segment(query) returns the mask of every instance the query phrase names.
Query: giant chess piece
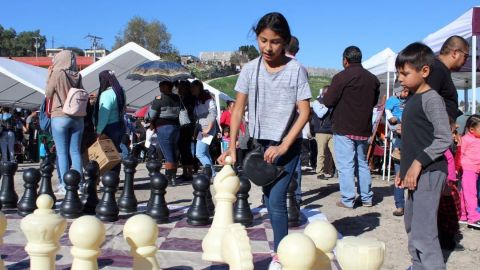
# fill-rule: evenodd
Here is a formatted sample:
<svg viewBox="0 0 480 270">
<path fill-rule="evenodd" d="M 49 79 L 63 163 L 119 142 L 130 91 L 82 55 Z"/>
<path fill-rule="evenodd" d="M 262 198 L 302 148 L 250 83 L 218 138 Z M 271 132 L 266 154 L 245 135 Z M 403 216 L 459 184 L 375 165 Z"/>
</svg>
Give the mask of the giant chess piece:
<svg viewBox="0 0 480 270">
<path fill-rule="evenodd" d="M 158 235 L 158 230 L 156 222 L 150 217 L 144 214 L 139 214 L 128 219 L 123 228 L 123 235 L 131 249 L 131 253 L 133 257 L 133 270 L 153 270 L 160 269 L 158 262 L 155 256 L 156 255 L 157 247 L 155 243 Z"/>
<path fill-rule="evenodd" d="M 248 202 L 249 192 L 251 188 L 251 183 L 246 177 L 240 176 L 240 186 L 239 190 L 236 195 L 237 199 L 234 205 L 234 219 L 235 223 L 240 223 L 245 226 L 250 226 L 253 222 L 253 215 Z"/>
<path fill-rule="evenodd" d="M 147 205 L 146 214 L 151 217 L 159 223 L 168 223 L 169 217 L 169 210 L 166 203 L 165 199 L 166 189 L 168 185 L 168 181 L 164 175 L 160 173 L 154 173 L 151 177 L 151 193 L 149 201 Z"/>
<path fill-rule="evenodd" d="M 212 199 L 212 195 L 209 187 L 206 192 L 206 202 L 208 211 L 210 216 L 213 216 L 215 212 L 215 206 Z M 209 183 L 212 183 L 212 171 L 211 167 L 208 166 L 203 169 L 203 174 L 209 179 Z"/>
<path fill-rule="evenodd" d="M 3 179 L 0 191 L 0 200 L 2 207 L 7 208 L 17 208 L 18 196 L 14 188 L 14 176 L 16 171 L 18 167 L 17 163 L 6 161 L 8 162 L 1 162 L 0 168 L 2 172 Z"/>
<path fill-rule="evenodd" d="M 227 231 L 224 235 L 222 239 L 222 257 L 225 262 L 229 265 L 230 270 L 254 270 L 253 257 L 250 242 L 248 237 L 247 232 L 244 226 L 237 223 L 233 223 L 227 227 Z"/>
<path fill-rule="evenodd" d="M 41 176 L 40 171 L 34 168 L 30 168 L 25 170 L 23 174 L 24 186 L 24 193 L 17 205 L 18 215 L 25 216 L 32 213 L 36 208 L 37 190 L 38 186 Z"/>
<path fill-rule="evenodd" d="M 287 210 L 288 218 L 288 226 L 291 227 L 296 227 L 300 226 L 300 211 L 295 198 L 295 191 L 298 185 L 295 179 L 292 179 L 288 187 L 286 197 Z"/>
<path fill-rule="evenodd" d="M 216 193 L 215 197 L 216 201 L 216 206 L 215 213 L 212 224 L 207 234 L 202 241 L 202 248 L 203 250 L 202 259 L 207 261 L 220 262 L 225 262 L 222 257 L 222 246 L 221 244 L 224 234 L 227 230 L 228 225 L 233 224 L 233 205 L 236 199 L 236 193 L 238 192 L 240 184 L 239 179 L 236 175 L 231 165 L 233 160 L 228 156 L 226 159 L 226 164 L 216 176 L 214 180 L 214 188 Z"/>
<path fill-rule="evenodd" d="M 199 174 L 194 177 L 192 182 L 192 186 L 194 190 L 193 194 L 194 196 L 192 203 L 187 213 L 187 223 L 195 226 L 202 225 L 206 225 L 210 223 L 210 217 L 208 209 L 206 203 L 206 193 L 210 186 L 210 181 L 206 175 Z"/>
<path fill-rule="evenodd" d="M 104 221 L 113 222 L 118 220 L 119 209 L 115 200 L 115 195 L 119 182 L 119 178 L 117 173 L 113 171 L 109 171 L 104 174 L 102 178 L 102 182 L 104 186 L 104 193 L 101 200 L 98 204 L 96 208 L 96 215 L 100 220 Z"/>
<path fill-rule="evenodd" d="M 282 266 L 282 270 L 304 270 L 317 269 L 313 268 L 316 258 L 316 248 L 314 242 L 306 235 L 302 233 L 291 233 L 284 237 L 281 241 L 278 247 L 277 252 L 280 262 Z"/>
<path fill-rule="evenodd" d="M 149 173 L 149 177 L 153 177 L 151 176 L 155 173 L 160 173 L 161 167 L 162 169 L 162 164 L 160 160 L 158 159 L 158 155 L 154 152 L 148 156 L 148 159 L 146 163 L 146 167 Z"/>
<path fill-rule="evenodd" d="M 0 246 L 3 245 L 3 238 L 6 231 L 7 225 L 7 219 L 3 213 L 4 212 L 0 212 Z M 3 261 L 0 257 L 0 270 L 4 270 L 6 269 L 4 265 Z"/>
<path fill-rule="evenodd" d="M 118 201 L 118 206 L 121 211 L 128 213 L 132 213 L 137 211 L 137 200 L 135 196 L 134 189 L 134 175 L 136 171 L 135 167 L 139 164 L 136 158 L 130 155 L 128 158 L 123 160 L 124 170 L 125 174 L 125 178 L 123 190 L 121 195 Z"/>
<path fill-rule="evenodd" d="M 60 209 L 60 214 L 67 218 L 77 218 L 81 216 L 83 212 L 83 205 L 79 197 L 78 192 L 79 186 L 82 176 L 78 171 L 72 169 L 66 172 L 63 177 L 65 184 L 66 193 L 64 199 L 61 204 Z"/>
<path fill-rule="evenodd" d="M 85 190 L 87 192 L 83 194 L 84 204 L 83 212 L 86 214 L 95 215 L 95 209 L 99 201 L 97 194 L 97 186 L 99 179 L 100 170 L 99 165 L 96 161 L 90 160 L 85 168 L 85 174 L 86 178 L 85 185 Z"/>
<path fill-rule="evenodd" d="M 97 259 L 101 252 L 100 247 L 105 239 L 105 226 L 99 219 L 93 216 L 83 216 L 72 222 L 69 231 L 69 238 L 73 246 L 71 252 L 73 259 L 71 270 L 98 270 L 98 266 Z"/>
<path fill-rule="evenodd" d="M 30 270 L 55 270 L 55 256 L 60 247 L 59 240 L 66 228 L 67 224 L 66 219 L 58 215 L 51 209 L 53 205 L 53 200 L 49 195 L 43 194 L 36 199 L 37 209 L 31 214 L 21 220 L 20 227 L 27 239 L 27 244 L 24 250 L 30 255 Z"/>
<path fill-rule="evenodd" d="M 315 265 L 313 269 L 324 270 L 331 270 L 331 260 L 333 260 L 334 256 L 332 252 L 336 245 L 337 241 L 338 235 L 337 231 L 333 225 L 326 221 L 320 220 L 315 220 L 307 225 L 303 233 L 313 240 L 317 250 L 316 260 Z"/>
<path fill-rule="evenodd" d="M 337 241 L 336 252 L 336 258 L 343 270 L 379 270 L 383 264 L 385 252 L 385 243 L 373 238 L 347 236 Z"/>
<path fill-rule="evenodd" d="M 39 195 L 43 194 L 47 194 L 48 195 L 52 198 L 54 203 L 53 203 L 52 207 L 55 208 L 56 198 L 53 191 L 52 186 L 52 181 L 51 181 L 54 168 L 51 157 L 47 156 L 40 165 L 41 176 L 41 180 L 39 192 Z"/>
</svg>

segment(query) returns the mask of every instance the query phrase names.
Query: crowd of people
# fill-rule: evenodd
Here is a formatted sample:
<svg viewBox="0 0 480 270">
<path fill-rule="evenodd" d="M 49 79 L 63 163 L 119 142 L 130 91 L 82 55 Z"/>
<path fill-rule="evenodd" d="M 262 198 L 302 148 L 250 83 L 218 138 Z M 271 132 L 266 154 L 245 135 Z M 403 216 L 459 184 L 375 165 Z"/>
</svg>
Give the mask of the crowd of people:
<svg viewBox="0 0 480 270">
<path fill-rule="evenodd" d="M 262 186 L 264 200 L 272 225 L 274 240 L 270 270 L 282 269 L 276 251 L 280 242 L 288 233 L 286 194 L 291 181 L 298 181 L 297 200 L 301 204 L 301 170 L 311 166 L 321 181 L 338 176 L 341 197 L 336 204 L 340 208 L 371 207 L 376 203 L 367 156 L 369 140 L 373 132 L 373 111 L 379 100 L 380 81 L 362 66 L 362 51 L 356 46 L 347 46 L 342 56 L 344 70 L 334 76 L 330 85 L 323 88 L 319 96 L 312 100 L 307 71 L 294 56 L 299 50 L 299 40 L 292 36 L 288 22 L 281 13 L 265 14 L 253 29 L 261 55 L 243 66 L 235 87 L 237 92 L 235 101 L 227 101 L 226 107 L 218 117 L 214 98 L 200 81 L 159 82 L 159 95 L 152 101 L 147 116 L 138 119 L 126 114 L 126 95 L 112 70 L 100 71 L 98 92 L 90 94 L 84 115 L 74 116 L 64 113 L 64 105 L 72 88 L 83 88 L 81 75 L 77 71 L 75 54 L 67 49 L 55 55 L 49 74 L 46 91 L 47 113 L 51 118 L 51 133 L 55 147 L 59 185 L 56 192 L 65 193 L 62 175 L 71 167 L 82 174 L 86 149 L 98 139 L 110 138 L 124 158 L 132 155 L 140 159 L 162 159 L 169 186 L 175 186 L 180 181 L 189 181 L 200 168 L 210 177 L 215 176 L 215 163 L 224 164 L 227 156 L 231 157 L 237 169 L 241 171 L 244 158 L 252 148 L 262 149 L 265 161 L 282 168 L 282 172 L 272 183 Z M 413 269 L 446 269 L 441 249 L 462 249 L 458 242 L 459 222 L 480 228 L 477 181 L 480 170 L 480 115 L 471 115 L 459 131 L 456 121 L 460 114 L 457 93 L 450 74 L 464 65 L 469 56 L 469 43 L 461 37 L 453 36 L 445 41 L 438 57 L 424 44 L 412 43 L 400 52 L 396 60 L 398 86 L 385 105 L 385 118 L 393 137 L 393 166 L 396 174 L 394 191 L 395 205 L 394 215 L 404 217 Z M 0 144 L 3 161 L 16 161 L 15 143 L 20 142 L 27 150 L 29 160 L 36 161 L 52 150 L 45 135 L 41 141 L 37 112 L 11 111 L 5 107 L 1 111 L 1 129 Z M 178 166 L 182 166 L 182 175 L 177 175 Z M 119 173 L 121 164 L 111 169 Z"/>
</svg>

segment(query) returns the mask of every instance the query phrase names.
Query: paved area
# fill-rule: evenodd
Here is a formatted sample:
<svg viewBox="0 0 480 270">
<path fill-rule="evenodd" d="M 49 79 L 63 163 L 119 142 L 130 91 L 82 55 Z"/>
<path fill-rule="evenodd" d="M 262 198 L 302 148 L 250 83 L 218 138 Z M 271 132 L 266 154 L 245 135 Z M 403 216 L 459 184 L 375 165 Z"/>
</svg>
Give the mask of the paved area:
<svg viewBox="0 0 480 270">
<path fill-rule="evenodd" d="M 310 172 L 304 172 L 302 184 L 303 199 L 302 210 L 305 222 L 301 227 L 291 230 L 302 230 L 308 217 L 327 218 L 343 236 L 350 235 L 374 237 L 386 243 L 387 250 L 383 269 L 406 269 L 410 264 L 407 249 L 407 240 L 402 218 L 395 217 L 390 213 L 394 210 L 392 182 L 382 181 L 380 176 L 374 176 L 373 189 L 375 196 L 374 207 L 369 208 L 361 207 L 352 210 L 339 208 L 334 204 L 339 198 L 337 179 L 319 180 Z M 156 254 L 162 269 L 227 269 L 225 265 L 213 265 L 200 259 L 199 246 L 209 227 L 192 228 L 186 224 L 185 211 L 191 202 L 193 189 L 189 183 L 182 183 L 178 186 L 167 188 L 166 199 L 171 210 L 171 218 L 168 224 L 159 225 L 159 238 L 157 244 L 161 250 Z M 270 223 L 262 209 L 260 187 L 252 186 L 249 200 L 255 212 L 255 223 L 248 230 L 254 252 L 255 269 L 267 269 L 272 241 L 272 235 Z M 122 239 L 121 230 L 127 216 L 123 215 L 120 221 L 115 223 L 107 223 L 107 240 L 102 248 L 102 254 L 99 260 L 100 269 L 126 269 L 132 266 L 127 244 Z M 23 249 L 26 241 L 18 226 L 20 219 L 13 210 L 5 210 L 9 220 L 4 243 L 0 250 L 8 269 L 28 269 L 28 258 Z M 465 251 L 456 251 L 449 254 L 447 264 L 449 269 L 477 269 L 480 262 L 480 231 L 462 227 L 463 238 L 461 244 L 465 247 Z M 146 165 L 142 163 L 137 167 L 135 191 L 140 207 L 140 212 L 144 208 L 150 196 Z M 62 248 L 56 262 L 59 269 L 68 269 L 70 261 L 68 236 L 62 237 Z M 20 198 L 23 190 L 22 171 L 32 166 L 38 168 L 38 164 L 20 164 L 15 179 L 15 187 Z M 54 171 L 54 183 L 56 183 L 56 175 Z M 117 196 L 122 192 L 118 191 Z"/>
</svg>

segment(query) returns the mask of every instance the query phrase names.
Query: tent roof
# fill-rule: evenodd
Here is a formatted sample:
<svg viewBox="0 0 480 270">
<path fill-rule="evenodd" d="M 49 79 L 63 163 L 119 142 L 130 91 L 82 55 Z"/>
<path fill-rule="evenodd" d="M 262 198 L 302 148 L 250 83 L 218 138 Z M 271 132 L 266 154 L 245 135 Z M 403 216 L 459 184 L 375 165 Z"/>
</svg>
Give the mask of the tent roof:
<svg viewBox="0 0 480 270">
<path fill-rule="evenodd" d="M 368 70 L 373 74 L 377 76 L 381 84 L 380 87 L 380 99 L 383 95 L 387 95 L 386 90 L 387 92 L 387 79 L 390 75 L 390 86 L 394 85 L 393 84 L 394 72 L 396 71 L 395 66 L 396 53 L 394 53 L 390 48 L 386 48 L 379 52 L 368 59 L 362 63 L 363 67 Z M 389 93 L 393 92 L 391 87 Z"/>
<path fill-rule="evenodd" d="M 5 58 L 0 58 L 0 105 L 20 107 L 30 109 L 38 108 L 42 101 L 44 96 L 44 90 L 46 86 L 46 82 L 48 71 L 47 69 L 38 67 Z"/>
<path fill-rule="evenodd" d="M 160 59 L 161 58 L 133 42 L 130 42 L 109 54 L 80 72 L 83 78 L 83 85 L 88 92 L 93 92 L 98 90 L 99 84 L 98 74 L 104 70 L 113 70 L 119 82 L 125 90 L 127 101 L 127 106 L 135 108 L 140 108 L 151 102 L 158 93 L 158 83 L 149 81 L 143 82 L 130 80 L 126 78 L 132 69 L 141 64 L 146 62 Z"/>
</svg>

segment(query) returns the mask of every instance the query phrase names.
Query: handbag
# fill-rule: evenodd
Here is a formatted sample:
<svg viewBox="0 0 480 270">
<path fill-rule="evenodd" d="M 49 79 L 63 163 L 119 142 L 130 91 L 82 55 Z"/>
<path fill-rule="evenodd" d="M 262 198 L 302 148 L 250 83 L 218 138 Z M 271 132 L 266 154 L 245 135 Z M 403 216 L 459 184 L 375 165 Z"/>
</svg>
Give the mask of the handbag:
<svg viewBox="0 0 480 270">
<path fill-rule="evenodd" d="M 276 180 L 283 174 L 284 170 L 283 166 L 278 166 L 274 164 L 267 163 L 264 159 L 264 147 L 257 143 L 256 139 L 253 140 L 254 148 L 244 157 L 243 166 L 243 174 L 253 183 L 258 186 L 264 186 L 272 184 Z M 258 91 L 258 83 L 259 71 L 262 58 L 261 56 L 257 67 L 256 83 L 255 88 L 255 123 L 253 133 L 255 137 L 255 130 L 257 123 L 257 115 Z"/>
<path fill-rule="evenodd" d="M 180 98 L 180 102 L 182 106 L 182 107 L 179 113 L 179 122 L 181 127 L 186 126 L 184 125 L 189 125 L 191 122 L 190 118 L 188 114 L 188 112 L 186 108 L 181 99 Z"/>
</svg>

